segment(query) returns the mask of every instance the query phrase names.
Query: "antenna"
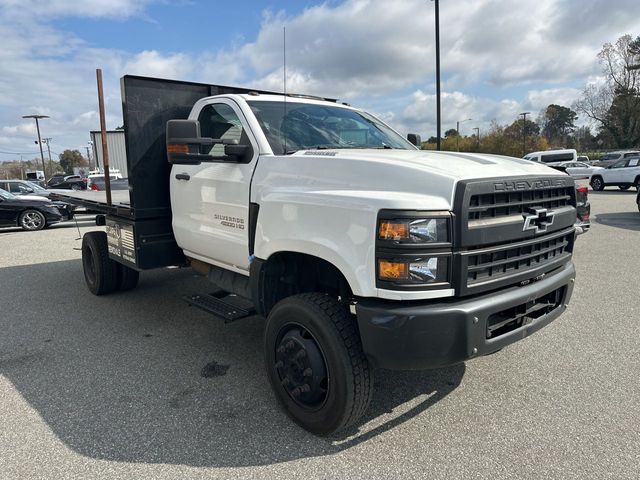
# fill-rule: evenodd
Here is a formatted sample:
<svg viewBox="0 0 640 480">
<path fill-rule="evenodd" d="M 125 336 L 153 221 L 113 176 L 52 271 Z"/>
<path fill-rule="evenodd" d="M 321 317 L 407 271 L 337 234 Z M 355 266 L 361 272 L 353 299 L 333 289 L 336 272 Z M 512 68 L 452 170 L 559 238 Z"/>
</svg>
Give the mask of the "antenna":
<svg viewBox="0 0 640 480">
<path fill-rule="evenodd" d="M 286 26 L 283 26 L 283 93 L 284 97 L 283 106 L 284 108 L 283 121 L 287 114 L 287 107 L 286 103 L 287 99 L 286 74 Z M 282 124 L 281 129 L 283 136 L 284 150 L 284 154 L 287 155 L 287 150 L 286 135 L 284 131 L 282 131 Z"/>
</svg>

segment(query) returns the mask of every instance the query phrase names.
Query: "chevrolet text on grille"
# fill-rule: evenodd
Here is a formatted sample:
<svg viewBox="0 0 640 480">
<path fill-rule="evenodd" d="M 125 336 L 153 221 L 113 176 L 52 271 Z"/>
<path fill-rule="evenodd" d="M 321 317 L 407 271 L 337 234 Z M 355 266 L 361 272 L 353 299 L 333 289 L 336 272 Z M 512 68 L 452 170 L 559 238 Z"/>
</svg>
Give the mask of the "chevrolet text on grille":
<svg viewBox="0 0 640 480">
<path fill-rule="evenodd" d="M 566 186 L 565 179 L 546 179 L 544 180 L 534 180 L 530 181 L 528 180 L 508 181 L 498 182 L 494 183 L 494 191 L 508 191 L 527 190 L 547 188 Z"/>
</svg>

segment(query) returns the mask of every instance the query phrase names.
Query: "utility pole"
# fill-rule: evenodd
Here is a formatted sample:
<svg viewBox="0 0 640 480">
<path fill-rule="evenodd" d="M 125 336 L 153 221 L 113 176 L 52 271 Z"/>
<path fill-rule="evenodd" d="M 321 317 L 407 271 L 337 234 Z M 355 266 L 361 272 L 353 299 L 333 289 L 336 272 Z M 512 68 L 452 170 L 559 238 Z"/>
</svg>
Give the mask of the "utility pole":
<svg viewBox="0 0 640 480">
<path fill-rule="evenodd" d="M 88 145 L 86 146 L 85 147 L 87 155 L 87 159 L 89 164 L 89 169 L 91 172 L 91 160 L 90 149 L 89 145 L 92 145 L 92 142 L 88 142 Z"/>
<path fill-rule="evenodd" d="M 52 169 L 52 161 L 51 156 L 50 145 L 49 145 L 52 138 L 44 138 L 43 141 L 47 146 L 49 162 L 49 172 L 51 176 L 53 174 Z"/>
<path fill-rule="evenodd" d="M 476 138 L 477 148 L 479 151 L 480 143 L 480 135 L 479 131 L 480 131 L 479 127 L 475 127 L 472 129 L 476 131 Z"/>
<path fill-rule="evenodd" d="M 530 114 L 532 112 L 523 112 L 518 115 L 524 116 L 523 117 L 523 158 L 526 154 L 526 116 Z"/>
<path fill-rule="evenodd" d="M 441 92 L 440 69 L 440 46 L 439 23 L 439 0 L 435 0 L 435 24 L 436 46 L 436 81 L 437 121 L 437 150 L 441 151 Z"/>
<path fill-rule="evenodd" d="M 45 183 L 46 181 L 46 171 L 45 166 L 44 155 L 41 140 L 39 125 L 39 119 L 50 118 L 49 116 L 45 115 L 40 115 L 35 114 L 31 115 L 26 115 L 21 118 L 31 118 L 35 119 L 37 131 L 38 138 L 38 142 L 40 149 L 42 165 L 43 169 L 43 173 L 45 176 Z"/>
</svg>

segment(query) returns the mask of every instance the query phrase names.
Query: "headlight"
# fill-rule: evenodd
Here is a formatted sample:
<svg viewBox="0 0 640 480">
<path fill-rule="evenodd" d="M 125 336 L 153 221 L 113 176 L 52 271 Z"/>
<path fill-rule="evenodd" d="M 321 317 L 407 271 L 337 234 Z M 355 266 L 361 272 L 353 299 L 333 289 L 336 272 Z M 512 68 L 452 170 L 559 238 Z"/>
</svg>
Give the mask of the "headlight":
<svg viewBox="0 0 640 480">
<path fill-rule="evenodd" d="M 443 255 L 441 256 L 430 256 L 408 259 L 378 259 L 378 276 L 379 280 L 387 282 L 399 283 L 409 285 L 419 285 L 439 283 L 444 283 L 448 282 L 448 269 L 449 257 Z"/>
<path fill-rule="evenodd" d="M 451 213 L 447 211 L 437 212 L 382 210 L 378 216 L 376 250 L 377 284 L 378 288 L 397 289 L 412 289 L 410 290 L 448 288 L 450 284 L 450 271 L 452 254 Z"/>
<path fill-rule="evenodd" d="M 413 245 L 440 243 L 447 243 L 450 241 L 449 236 L 449 216 L 444 217 L 440 217 L 432 218 L 380 219 L 378 226 L 378 239 L 387 242 L 401 244 L 415 244 Z"/>
</svg>

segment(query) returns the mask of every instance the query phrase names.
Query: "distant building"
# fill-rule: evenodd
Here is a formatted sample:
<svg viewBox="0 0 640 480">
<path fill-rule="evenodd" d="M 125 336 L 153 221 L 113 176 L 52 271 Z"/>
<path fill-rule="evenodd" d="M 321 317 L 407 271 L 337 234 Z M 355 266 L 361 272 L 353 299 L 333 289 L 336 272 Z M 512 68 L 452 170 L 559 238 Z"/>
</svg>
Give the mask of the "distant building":
<svg viewBox="0 0 640 480">
<path fill-rule="evenodd" d="M 124 130 L 112 130 L 106 132 L 107 142 L 107 148 L 108 152 L 110 169 L 118 169 L 124 178 L 128 176 L 125 141 L 125 135 Z M 102 171 L 104 170 L 104 166 L 102 150 L 102 139 L 100 131 L 91 131 L 90 134 L 93 145 L 93 157 L 96 162 L 96 168 Z"/>
</svg>

